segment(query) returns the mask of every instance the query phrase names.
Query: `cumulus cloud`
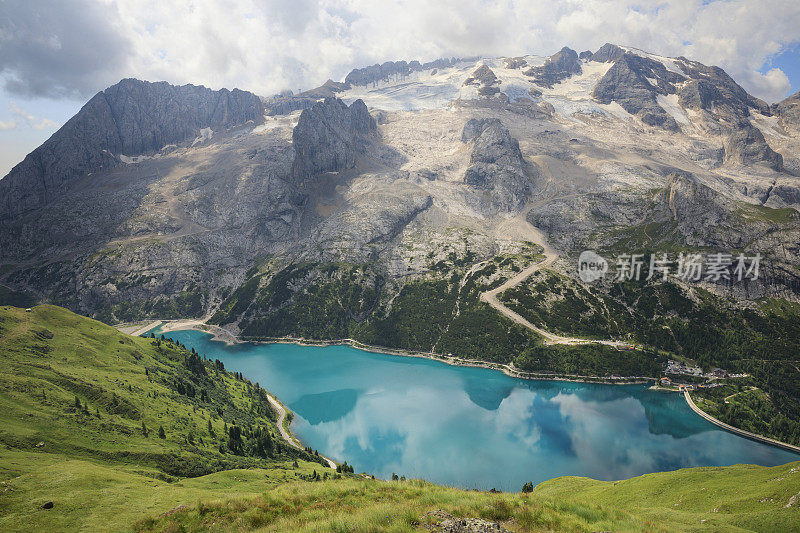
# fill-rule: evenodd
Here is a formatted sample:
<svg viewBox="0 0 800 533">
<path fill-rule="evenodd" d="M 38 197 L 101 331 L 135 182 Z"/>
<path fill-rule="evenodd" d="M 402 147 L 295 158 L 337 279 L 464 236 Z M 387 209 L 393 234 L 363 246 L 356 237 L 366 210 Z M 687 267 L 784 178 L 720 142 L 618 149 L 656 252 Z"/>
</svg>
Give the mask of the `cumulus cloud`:
<svg viewBox="0 0 800 533">
<path fill-rule="evenodd" d="M 10 93 L 24 96 L 69 97 L 84 97 L 112 81 L 125 69 L 136 68 L 128 61 L 131 51 L 127 37 L 128 27 L 122 28 L 117 26 L 124 23 L 112 2 L 86 0 L 62 0 L 55 2 L 32 0 L 6 0 L 0 3 L 0 74 L 5 89 Z"/>
<path fill-rule="evenodd" d="M 722 67 L 753 93 L 771 102 L 784 96 L 790 87 L 786 75 L 776 68 L 762 75 L 759 70 L 769 57 L 800 39 L 800 17 L 795 0 L 675 0 L 671 2 L 640 0 L 574 0 L 566 2 L 459 0 L 399 0 L 379 2 L 372 0 L 255 0 L 182 3 L 151 0 L 70 0 L 56 3 L 12 0 L 0 3 L 0 73 L 7 91 L 27 95 L 78 96 L 84 98 L 125 76 L 182 83 L 201 83 L 215 88 L 236 86 L 267 95 L 289 88 L 294 90 L 312 88 L 330 78 L 341 79 L 351 68 L 394 59 L 430 60 L 440 57 L 486 55 L 551 54 L 566 45 L 579 50 L 596 48 L 609 41 L 672 56 L 680 55 Z"/>
</svg>

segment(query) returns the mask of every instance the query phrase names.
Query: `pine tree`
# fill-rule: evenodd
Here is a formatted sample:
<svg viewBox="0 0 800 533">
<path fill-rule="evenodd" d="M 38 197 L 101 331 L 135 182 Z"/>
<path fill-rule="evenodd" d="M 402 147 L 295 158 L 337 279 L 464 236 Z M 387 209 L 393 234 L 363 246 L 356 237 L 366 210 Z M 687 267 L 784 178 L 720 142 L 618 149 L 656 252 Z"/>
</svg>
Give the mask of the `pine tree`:
<svg viewBox="0 0 800 533">
<path fill-rule="evenodd" d="M 144 436 L 144 437 L 148 437 L 148 435 L 149 433 L 144 421 L 142 421 L 142 432 Z"/>
<path fill-rule="evenodd" d="M 160 439 L 165 439 L 166 437 L 163 425 L 159 427 L 159 430 L 158 435 Z"/>
</svg>

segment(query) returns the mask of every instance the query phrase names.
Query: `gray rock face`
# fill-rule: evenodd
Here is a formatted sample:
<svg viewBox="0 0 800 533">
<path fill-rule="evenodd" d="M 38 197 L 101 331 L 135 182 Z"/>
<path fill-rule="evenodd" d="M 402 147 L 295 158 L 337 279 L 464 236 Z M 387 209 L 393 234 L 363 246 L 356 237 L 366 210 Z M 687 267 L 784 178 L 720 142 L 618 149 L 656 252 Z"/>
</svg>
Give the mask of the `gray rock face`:
<svg viewBox="0 0 800 533">
<path fill-rule="evenodd" d="M 318 100 L 333 97 L 338 93 L 348 89 L 350 86 L 346 83 L 336 82 L 330 79 L 321 86 L 295 95 L 289 91 L 288 94 L 277 95 L 271 98 L 265 100 L 264 106 L 266 114 L 272 116 L 289 114 L 294 111 L 307 109 L 313 106 Z"/>
<path fill-rule="evenodd" d="M 292 169 L 292 177 L 297 183 L 324 172 L 337 172 L 355 166 L 356 157 L 363 149 L 368 140 L 376 134 L 377 128 L 375 120 L 369 113 L 363 101 L 358 99 L 348 107 L 341 99 L 327 98 L 322 102 L 318 102 L 310 108 L 303 111 L 293 132 L 295 158 Z"/>
<path fill-rule="evenodd" d="M 422 63 L 416 60 L 411 62 L 401 61 L 392 62 L 392 61 L 352 70 L 345 78 L 345 83 L 351 85 L 364 86 L 388 79 L 392 76 L 404 76 L 412 72 L 431 69 L 448 68 L 459 60 L 455 58 L 442 58 L 430 62 Z"/>
<path fill-rule="evenodd" d="M 470 77 L 465 80 L 464 85 L 492 85 L 497 83 L 497 78 L 493 71 L 486 65 L 482 65 L 474 71 Z"/>
<path fill-rule="evenodd" d="M 704 93 L 701 102 L 705 101 L 707 106 L 702 109 L 708 109 L 711 104 L 727 106 L 737 114 L 743 116 L 748 116 L 751 109 L 755 110 L 763 114 L 770 114 L 769 107 L 765 102 L 751 95 L 731 78 L 722 68 L 714 66 L 708 66 L 679 56 L 678 63 L 681 69 L 688 78 L 700 82 L 704 82 L 702 87 L 698 87 L 698 91 Z"/>
<path fill-rule="evenodd" d="M 800 128 L 800 91 L 778 103 L 773 105 L 771 109 L 773 113 L 775 113 L 785 125 L 795 128 L 795 129 Z"/>
<path fill-rule="evenodd" d="M 593 97 L 598 101 L 605 104 L 615 101 L 631 114 L 637 115 L 647 124 L 674 131 L 680 130 L 677 123 L 657 102 L 657 95 L 675 94 L 676 89 L 674 84 L 684 80 L 683 76 L 667 70 L 663 64 L 654 60 L 625 52 L 598 82 L 593 92 Z"/>
<path fill-rule="evenodd" d="M 236 89 L 215 91 L 201 86 L 188 85 L 177 87 L 164 82 L 152 83 L 131 79 L 125 79 L 95 96 L 72 118 L 47 141 L 31 153 L 0 182 L 0 219 L 13 217 L 46 204 L 59 195 L 72 181 L 89 173 L 115 166 L 118 162 L 116 155 L 134 156 L 159 149 L 168 144 L 181 142 L 196 137 L 202 128 L 229 128 L 249 121 L 260 122 L 263 114 L 261 101 L 256 95 Z"/>
<path fill-rule="evenodd" d="M 615 61 L 625 54 L 625 50 L 618 46 L 610 43 L 605 43 L 598 51 L 591 55 L 591 60 L 598 62 L 611 62 Z"/>
<path fill-rule="evenodd" d="M 746 166 L 761 163 L 778 172 L 783 171 L 783 159 L 781 155 L 770 148 L 760 130 L 752 125 L 746 120 L 740 120 L 724 137 L 724 162 Z"/>
<path fill-rule="evenodd" d="M 486 65 L 480 65 L 472 74 L 472 75 L 465 80 L 464 85 L 474 85 L 478 86 L 478 95 L 486 97 L 490 97 L 500 92 L 500 89 L 496 85 L 500 84 L 494 72 Z"/>
<path fill-rule="evenodd" d="M 526 71 L 525 74 L 533 77 L 533 82 L 541 86 L 551 88 L 556 84 L 573 75 L 580 74 L 582 71 L 578 54 L 573 50 L 565 46 L 557 53 L 549 57 L 544 65 L 540 67 L 534 67 Z"/>
<path fill-rule="evenodd" d="M 511 136 L 508 130 L 499 119 L 469 119 L 462 132 L 462 142 L 474 142 L 470 160 L 471 164 L 465 173 L 464 180 L 466 184 L 490 192 L 489 204 L 492 211 L 508 212 L 521 208 L 531 193 L 531 183 L 525 172 L 526 165 L 520 150 L 518 141 Z"/>
<path fill-rule="evenodd" d="M 527 66 L 527 61 L 522 57 L 513 57 L 511 58 L 505 58 L 504 63 L 505 68 L 512 69 L 518 69 Z"/>
<path fill-rule="evenodd" d="M 711 109 L 713 104 L 722 101 L 722 95 L 715 85 L 708 81 L 704 80 L 690 80 L 681 88 L 678 94 L 679 98 L 679 102 L 683 107 L 696 110 L 703 109 Z"/>
<path fill-rule="evenodd" d="M 663 202 L 669 211 L 673 220 L 683 229 L 685 234 L 689 234 L 707 226 L 712 227 L 721 222 L 726 217 L 726 211 L 719 204 L 719 194 L 696 178 L 693 174 L 686 172 L 674 172 L 667 176 L 664 188 L 657 199 Z"/>
</svg>

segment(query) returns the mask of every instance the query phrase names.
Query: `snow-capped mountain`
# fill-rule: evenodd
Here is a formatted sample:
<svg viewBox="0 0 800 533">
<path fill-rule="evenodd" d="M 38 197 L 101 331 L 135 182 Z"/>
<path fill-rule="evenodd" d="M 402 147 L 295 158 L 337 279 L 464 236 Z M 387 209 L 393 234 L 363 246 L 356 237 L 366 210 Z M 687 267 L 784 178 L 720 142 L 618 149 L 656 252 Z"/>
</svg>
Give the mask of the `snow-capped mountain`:
<svg viewBox="0 0 800 533">
<path fill-rule="evenodd" d="M 251 93 L 125 80 L 95 96 L 65 125 L 0 181 L 0 241 L 3 251 L 1 282 L 80 310 L 118 320 L 168 314 L 197 316 L 213 312 L 258 269 L 277 271 L 289 264 L 313 264 L 315 273 L 332 264 L 369 265 L 376 277 L 363 282 L 381 287 L 388 300 L 409 280 L 432 275 L 431 265 L 453 254 L 478 262 L 534 242 L 558 251 L 564 272 L 581 249 L 610 249 L 633 241 L 651 248 L 747 250 L 770 258 L 762 287 L 734 293 L 740 297 L 797 292 L 800 236 L 800 125 L 798 95 L 772 106 L 751 96 L 721 69 L 682 58 L 669 58 L 609 43 L 593 53 L 564 49 L 551 56 L 448 59 L 426 63 L 398 61 L 353 70 L 342 82 L 329 81 L 312 91 L 259 98 Z"/>
</svg>

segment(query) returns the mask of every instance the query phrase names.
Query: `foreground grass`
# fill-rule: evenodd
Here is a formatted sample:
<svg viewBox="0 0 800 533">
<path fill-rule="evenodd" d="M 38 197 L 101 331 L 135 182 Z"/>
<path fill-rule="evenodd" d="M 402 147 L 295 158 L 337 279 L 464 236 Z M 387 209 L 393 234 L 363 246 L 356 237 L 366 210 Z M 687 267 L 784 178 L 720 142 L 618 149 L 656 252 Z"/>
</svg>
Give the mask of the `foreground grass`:
<svg viewBox="0 0 800 533">
<path fill-rule="evenodd" d="M 166 482 L 152 476 L 158 472 L 149 469 L 71 458 L 65 455 L 41 452 L 25 452 L 5 449 L 0 451 L 0 531 L 120 531 L 131 530 L 134 523 L 142 517 L 164 513 L 184 505 L 195 506 L 198 501 L 219 498 L 255 497 L 271 486 L 297 480 L 319 470 L 319 465 L 300 460 L 296 468 L 291 461 L 276 461 L 264 468 L 226 470 L 196 478 L 188 478 Z M 53 508 L 48 510 L 41 508 L 47 502 L 53 502 Z"/>
<path fill-rule="evenodd" d="M 435 524 L 434 511 L 444 511 L 455 516 L 480 518 L 501 523 L 505 528 L 516 531 L 681 531 L 704 530 L 747 531 L 796 531 L 800 524 L 800 507 L 786 506 L 800 489 L 800 463 L 770 468 L 744 465 L 722 468 L 699 468 L 647 475 L 618 482 L 605 482 L 573 477 L 559 478 L 543 483 L 530 494 L 514 493 L 485 493 L 440 487 L 419 481 L 391 482 L 352 479 L 319 483 L 294 483 L 279 485 L 254 498 L 235 498 L 201 503 L 191 508 L 137 522 L 137 528 L 147 531 L 249 530 L 280 531 L 416 531 Z"/>
</svg>

